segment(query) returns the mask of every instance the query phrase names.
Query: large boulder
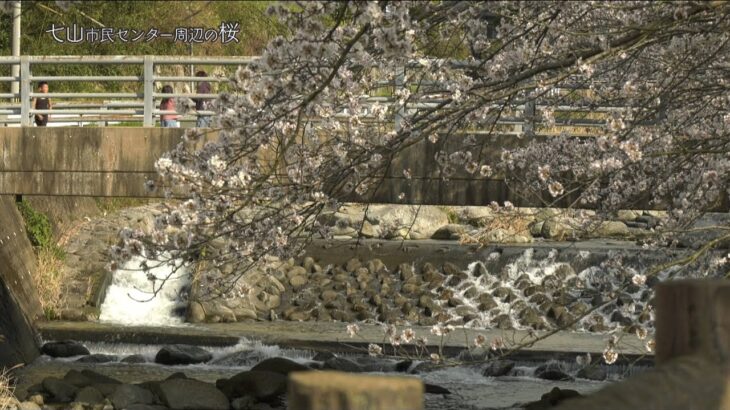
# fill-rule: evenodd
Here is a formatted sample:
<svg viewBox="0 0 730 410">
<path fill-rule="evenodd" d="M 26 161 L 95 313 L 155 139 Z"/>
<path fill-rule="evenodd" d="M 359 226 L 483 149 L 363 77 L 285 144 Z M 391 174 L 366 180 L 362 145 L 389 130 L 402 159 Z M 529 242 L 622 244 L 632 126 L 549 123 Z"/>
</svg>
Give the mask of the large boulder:
<svg viewBox="0 0 730 410">
<path fill-rule="evenodd" d="M 277 373 L 266 371 L 245 371 L 235 375 L 229 379 L 221 379 L 216 382 L 216 387 L 222 391 L 228 398 L 232 400 L 239 397 L 247 396 L 251 396 L 255 398 L 259 401 L 271 401 L 276 400 L 286 392 L 287 384 L 287 376 Z"/>
<path fill-rule="evenodd" d="M 168 365 L 180 365 L 202 363 L 210 361 L 212 358 L 212 354 L 205 350 L 196 346 L 184 345 L 170 345 L 162 348 L 157 354 L 155 358 L 156 363 Z"/>
<path fill-rule="evenodd" d="M 515 366 L 515 362 L 507 360 L 498 360 L 490 363 L 483 369 L 482 374 L 486 377 L 498 377 L 507 375 Z"/>
<path fill-rule="evenodd" d="M 76 362 L 83 363 L 103 363 L 114 362 L 118 360 L 118 357 L 114 355 L 100 354 L 92 354 L 90 355 L 86 355 L 76 360 Z"/>
<path fill-rule="evenodd" d="M 580 224 L 575 218 L 557 217 L 559 218 L 545 220 L 542 226 L 541 234 L 544 238 L 560 240 L 568 239 L 577 237 L 580 229 Z"/>
<path fill-rule="evenodd" d="M 381 230 L 393 232 L 398 232 L 402 229 L 408 229 L 426 236 L 431 237 L 437 229 L 449 223 L 448 215 L 441 209 L 435 206 L 421 206 L 419 211 L 419 206 L 399 205 L 369 205 L 366 219 L 371 223 L 380 226 Z"/>
<path fill-rule="evenodd" d="M 93 405 L 100 403 L 104 401 L 104 395 L 100 391 L 93 387 L 88 386 L 78 390 L 75 396 L 75 402 Z"/>
<path fill-rule="evenodd" d="M 334 370 L 338 371 L 355 373 L 364 371 L 363 367 L 357 363 L 351 360 L 345 358 L 339 357 L 334 357 L 325 361 L 323 365 L 323 369 Z"/>
<path fill-rule="evenodd" d="M 252 371 L 265 371 L 272 372 L 284 375 L 289 375 L 289 373 L 296 371 L 302 371 L 311 370 L 307 366 L 293 361 L 289 359 L 278 357 L 269 358 L 262 361 L 251 368 Z"/>
<path fill-rule="evenodd" d="M 179 379 L 164 380 L 158 384 L 158 393 L 161 401 L 169 408 L 175 410 L 228 410 L 230 406 L 229 400 L 224 393 L 210 384 L 191 379 Z"/>
<path fill-rule="evenodd" d="M 468 226 L 457 224 L 447 224 L 439 228 L 431 235 L 431 239 L 444 240 L 457 240 L 461 239 L 464 234 L 469 230 Z"/>
<path fill-rule="evenodd" d="M 628 226 L 624 222 L 618 221 L 603 221 L 598 227 L 592 234 L 591 236 L 598 237 L 615 237 L 624 238 L 629 236 L 630 232 Z"/>
<path fill-rule="evenodd" d="M 581 396 L 581 394 L 574 390 L 566 389 L 561 389 L 555 386 L 550 392 L 543 394 L 540 400 L 535 402 L 530 403 L 525 406 L 525 410 L 537 410 L 550 409 L 556 407 L 566 400 Z"/>
<path fill-rule="evenodd" d="M 47 377 L 42 382 L 43 389 L 53 398 L 53 401 L 65 403 L 71 402 L 76 395 L 76 393 L 79 389 L 75 386 L 60 379 L 53 377 Z"/>
<path fill-rule="evenodd" d="M 557 362 L 549 362 L 540 366 L 535 369 L 534 376 L 542 379 L 556 381 L 571 381 L 575 379 L 566 373 L 564 366 L 561 363 Z"/>
<path fill-rule="evenodd" d="M 89 355 L 90 353 L 88 349 L 80 343 L 73 341 L 60 341 L 58 342 L 49 342 L 44 344 L 41 349 L 41 352 L 46 355 L 57 358 L 60 357 L 69 357 L 85 355 Z"/>
<path fill-rule="evenodd" d="M 109 398 L 116 409 L 124 409 L 133 404 L 153 404 L 155 400 L 154 394 L 148 390 L 138 386 L 125 384 L 119 386 Z"/>
</svg>

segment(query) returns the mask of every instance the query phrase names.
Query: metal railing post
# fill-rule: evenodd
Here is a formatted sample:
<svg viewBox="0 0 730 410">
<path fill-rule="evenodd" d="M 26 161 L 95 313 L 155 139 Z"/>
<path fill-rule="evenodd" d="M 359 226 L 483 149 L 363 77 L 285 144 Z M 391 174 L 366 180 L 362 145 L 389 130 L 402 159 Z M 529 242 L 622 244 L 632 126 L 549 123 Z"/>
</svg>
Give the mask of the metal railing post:
<svg viewBox="0 0 730 410">
<path fill-rule="evenodd" d="M 20 56 L 20 95 L 21 115 L 20 122 L 21 126 L 31 126 L 31 116 L 30 112 L 31 108 L 31 102 L 30 95 L 31 91 L 30 78 L 30 62 L 28 56 Z"/>
<path fill-rule="evenodd" d="M 144 71 L 143 75 L 144 79 L 144 115 L 143 126 L 148 127 L 154 126 L 154 118 L 153 114 L 154 108 L 154 57 L 150 55 L 144 55 Z"/>
</svg>

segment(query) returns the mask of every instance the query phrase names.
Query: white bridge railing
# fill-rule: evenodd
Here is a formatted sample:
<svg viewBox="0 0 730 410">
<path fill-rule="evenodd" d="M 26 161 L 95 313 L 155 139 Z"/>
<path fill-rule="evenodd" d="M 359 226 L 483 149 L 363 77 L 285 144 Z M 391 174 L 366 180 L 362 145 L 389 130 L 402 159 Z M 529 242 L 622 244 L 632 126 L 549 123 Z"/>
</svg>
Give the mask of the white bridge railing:
<svg viewBox="0 0 730 410">
<path fill-rule="evenodd" d="M 155 92 L 155 83 L 166 82 L 174 83 L 219 82 L 227 82 L 229 78 L 182 76 L 164 76 L 155 74 L 155 67 L 161 65 L 246 65 L 258 57 L 208 57 L 156 56 L 42 56 L 0 57 L 0 65 L 20 65 L 20 77 L 8 76 L 0 77 L 0 82 L 10 83 L 19 82 L 19 93 L 0 93 L 0 99 L 8 102 L 0 105 L 0 123 L 18 123 L 22 126 L 31 126 L 34 114 L 52 114 L 50 121 L 74 122 L 91 121 L 102 119 L 113 119 L 125 121 L 141 121 L 145 127 L 154 126 L 156 116 L 162 114 L 170 114 L 174 112 L 156 109 L 158 100 L 165 97 L 211 99 L 217 98 L 218 94 L 181 93 L 166 94 Z M 33 75 L 33 69 L 38 66 L 52 64 L 117 65 L 142 65 L 142 75 L 120 76 L 61 76 Z M 143 93 L 115 93 L 111 92 L 73 93 L 50 92 L 45 94 L 36 92 L 34 87 L 41 81 L 49 82 L 49 89 L 53 91 L 53 82 L 135 82 L 143 84 Z M 52 110 L 36 110 L 31 105 L 32 99 L 37 97 L 52 98 L 54 105 Z M 113 102 L 90 103 L 59 103 L 60 100 L 72 100 L 75 99 L 93 100 L 100 99 L 113 99 Z M 196 115 L 213 115 L 212 111 L 192 111 Z"/>
<path fill-rule="evenodd" d="M 141 122 L 144 127 L 154 126 L 157 116 L 176 112 L 158 110 L 159 99 L 168 97 L 181 98 L 214 99 L 218 97 L 217 93 L 205 94 L 175 92 L 171 94 L 155 92 L 160 83 L 190 83 L 192 89 L 196 88 L 194 84 L 202 81 L 215 82 L 229 82 L 229 77 L 211 76 L 207 77 L 156 75 L 157 67 L 166 65 L 189 66 L 195 65 L 214 66 L 235 66 L 248 64 L 256 60 L 259 56 L 233 57 L 147 56 L 38 56 L 0 57 L 0 66 L 20 65 L 20 76 L 0 76 L 0 83 L 20 82 L 19 93 L 0 93 L 0 124 L 9 125 L 32 126 L 34 114 L 50 114 L 49 125 L 66 125 L 95 123 L 101 126 L 116 122 Z M 71 65 L 133 65 L 142 66 L 141 75 L 124 75 L 108 76 L 90 75 L 84 76 L 34 75 L 32 70 L 41 71 L 41 66 L 54 64 Z M 497 124 L 508 127 L 500 133 L 511 134 L 536 133 L 539 122 L 535 114 L 541 106 L 529 101 L 525 103 L 516 103 L 511 114 L 500 115 Z M 54 92 L 53 82 L 142 83 L 142 92 Z M 556 108 L 560 111 L 578 113 L 577 117 L 555 120 L 558 126 L 583 127 L 595 130 L 605 125 L 605 120 L 588 118 L 580 113 L 606 113 L 617 110 L 623 110 L 627 107 L 585 107 L 565 105 Z M 436 96 L 432 98 L 407 104 L 409 111 L 436 107 L 441 100 Z M 404 82 L 405 69 L 401 68 L 393 82 L 380 84 L 395 92 L 397 88 L 408 87 Z M 53 108 L 49 110 L 39 110 L 31 106 L 32 99 L 38 97 L 53 98 Z M 391 96 L 362 96 L 370 103 L 393 103 L 395 99 Z M 182 120 L 195 122 L 197 115 L 214 115 L 214 112 L 189 110 Z M 51 93 L 39 93 L 34 90 L 40 81 L 49 82 Z M 573 130 L 570 135 L 592 135 L 592 133 Z M 398 130 L 400 123 L 398 114 L 394 125 Z"/>
</svg>

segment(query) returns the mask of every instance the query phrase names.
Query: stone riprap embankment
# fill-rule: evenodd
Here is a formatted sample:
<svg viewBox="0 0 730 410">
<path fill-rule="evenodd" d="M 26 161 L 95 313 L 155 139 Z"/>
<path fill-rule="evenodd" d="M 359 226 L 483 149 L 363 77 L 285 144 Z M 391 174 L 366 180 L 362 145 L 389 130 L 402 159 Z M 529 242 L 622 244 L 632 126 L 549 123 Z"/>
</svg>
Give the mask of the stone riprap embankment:
<svg viewBox="0 0 730 410">
<path fill-rule="evenodd" d="M 444 324 L 481 328 L 548 330 L 558 328 L 604 332 L 620 328 L 634 332 L 633 324 L 652 328 L 652 287 L 659 281 L 656 277 L 641 285 L 633 283 L 634 272 L 656 261 L 657 255 L 634 254 L 626 260 L 633 269 L 615 269 L 609 262 L 622 251 L 600 252 L 571 249 L 558 250 L 546 247 L 536 249 L 524 247 L 483 249 L 481 253 L 460 255 L 473 261 L 465 268 L 448 261 L 449 256 L 434 253 L 425 258 L 422 253 L 410 253 L 418 261 L 388 266 L 379 258 L 364 259 L 352 258 L 340 263 L 325 265 L 308 256 L 299 262 L 268 260 L 269 274 L 254 270 L 239 278 L 238 287 L 245 295 L 226 296 L 213 285 L 226 275 L 219 271 L 208 273 L 220 279 L 194 283 L 188 318 L 190 322 L 230 322 L 246 320 L 332 321 L 424 325 Z"/>
<path fill-rule="evenodd" d="M 325 213 L 320 218 L 334 229 L 335 241 L 353 248 L 352 238 L 359 237 L 361 252 L 357 257 L 339 260 L 343 252 L 335 248 L 320 249 L 308 248 L 311 256 L 298 261 L 270 259 L 244 275 L 226 267 L 204 271 L 193 283 L 186 315 L 190 322 L 230 322 L 246 320 L 351 321 L 422 324 L 444 323 L 480 327 L 550 329 L 556 326 L 602 332 L 634 323 L 651 327 L 651 289 L 657 278 L 642 286 L 632 283 L 633 273 L 641 267 L 670 256 L 667 250 L 643 258 L 641 248 L 634 249 L 629 271 L 616 269 L 606 260 L 613 258 L 599 241 L 589 250 L 570 250 L 554 252 L 544 238 L 565 239 L 579 236 L 638 237 L 661 224 L 661 212 L 620 211 L 616 220 L 604 222 L 587 233 L 577 222 L 578 212 L 561 213 L 552 209 L 518 209 L 510 214 L 497 213 L 488 207 L 454 207 L 379 205 L 346 205 L 336 212 Z M 83 222 L 65 244 L 67 268 L 72 271 L 67 308 L 60 316 L 68 320 L 96 319 L 111 276 L 105 271 L 109 246 L 116 242 L 119 229 L 125 226 L 149 230 L 161 204 L 123 210 L 113 215 Z M 490 245 L 475 255 L 475 246 L 459 246 L 456 240 L 469 243 L 479 228 Z M 399 250 L 387 250 L 376 238 L 389 238 L 398 243 L 405 238 L 442 238 L 425 240 L 407 240 Z M 409 253 L 408 249 L 432 242 L 446 249 Z M 519 250 L 503 254 L 504 247 L 515 241 Z M 571 323 L 587 312 L 591 312 L 580 323 Z M 448 255 L 458 249 L 459 256 Z"/>
</svg>

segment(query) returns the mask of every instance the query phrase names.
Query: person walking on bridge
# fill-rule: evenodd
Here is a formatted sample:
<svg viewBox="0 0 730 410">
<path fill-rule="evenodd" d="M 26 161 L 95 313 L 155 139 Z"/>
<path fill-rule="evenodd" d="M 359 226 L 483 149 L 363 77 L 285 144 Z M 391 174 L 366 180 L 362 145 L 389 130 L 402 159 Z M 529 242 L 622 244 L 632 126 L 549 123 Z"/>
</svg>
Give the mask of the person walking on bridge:
<svg viewBox="0 0 730 410">
<path fill-rule="evenodd" d="M 52 104 L 50 99 L 48 98 L 35 97 L 32 102 L 32 108 L 39 110 L 48 110 L 52 109 Z M 48 122 L 49 118 L 49 114 L 35 114 L 34 118 L 36 126 L 46 126 Z M 43 81 L 38 84 L 38 92 L 46 94 L 49 88 L 47 82 Z"/>
<path fill-rule="evenodd" d="M 206 128 L 210 127 L 211 116 L 207 115 L 202 115 L 198 113 L 196 127 L 201 128 Z M 202 98 L 194 98 L 193 100 L 196 105 L 196 111 L 202 111 L 210 109 L 210 104 L 209 100 Z M 198 83 L 196 91 L 197 94 L 211 94 L 211 84 L 207 81 L 202 81 Z M 195 75 L 197 77 L 207 77 L 207 73 L 203 70 L 199 70 Z"/>
<path fill-rule="evenodd" d="M 179 128 L 180 124 L 178 120 L 179 115 L 175 114 L 161 114 L 160 121 L 162 127 L 168 127 Z M 174 98 L 163 98 L 160 105 L 160 111 L 176 111 L 176 104 Z M 171 94 L 173 93 L 173 88 L 169 85 L 165 85 L 162 89 L 162 93 Z"/>
</svg>

